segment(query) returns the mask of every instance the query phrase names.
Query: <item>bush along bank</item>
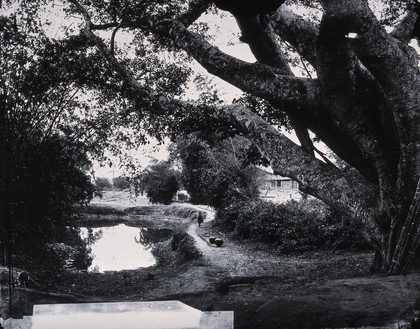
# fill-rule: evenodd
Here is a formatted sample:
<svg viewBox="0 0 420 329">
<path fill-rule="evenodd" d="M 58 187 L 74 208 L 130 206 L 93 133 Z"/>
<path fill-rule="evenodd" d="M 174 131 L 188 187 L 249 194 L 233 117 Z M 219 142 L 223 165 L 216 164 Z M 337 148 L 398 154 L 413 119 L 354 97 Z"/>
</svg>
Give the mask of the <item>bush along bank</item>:
<svg viewBox="0 0 420 329">
<path fill-rule="evenodd" d="M 300 252 L 312 250 L 365 250 L 370 249 L 363 236 L 361 223 L 353 222 L 344 215 L 330 208 L 318 200 L 312 199 L 304 199 L 298 202 L 294 200 L 284 204 L 276 204 L 262 200 L 246 201 L 239 201 L 222 210 L 218 210 L 216 216 L 218 223 L 233 233 L 234 238 L 256 242 L 261 242 L 271 245 L 283 253 Z"/>
</svg>

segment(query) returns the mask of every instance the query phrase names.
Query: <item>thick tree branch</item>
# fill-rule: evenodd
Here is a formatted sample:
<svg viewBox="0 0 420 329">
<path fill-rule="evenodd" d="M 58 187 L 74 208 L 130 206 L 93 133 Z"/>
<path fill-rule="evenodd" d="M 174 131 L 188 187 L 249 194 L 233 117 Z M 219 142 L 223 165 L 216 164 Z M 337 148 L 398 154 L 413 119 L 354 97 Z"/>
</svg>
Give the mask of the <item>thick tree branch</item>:
<svg viewBox="0 0 420 329">
<path fill-rule="evenodd" d="M 156 33 L 164 37 L 170 38 L 176 46 L 185 51 L 190 55 L 210 73 L 217 76 L 244 91 L 266 99 L 277 104 L 281 104 L 285 106 L 292 106 L 296 108 L 307 108 L 316 107 L 320 99 L 320 95 L 317 81 L 310 79 L 300 78 L 284 75 L 269 66 L 257 63 L 248 63 L 235 58 L 224 53 L 209 43 L 201 36 L 188 30 L 185 25 L 175 20 L 166 21 L 158 23 L 145 26 L 138 22 L 124 22 L 123 27 L 147 29 L 152 30 Z M 100 25 L 96 25 L 90 22 L 90 29 L 99 29 L 115 27 L 115 23 Z"/>
<path fill-rule="evenodd" d="M 308 128 L 319 138 L 339 157 L 359 171 L 365 178 L 372 182 L 377 182 L 377 175 L 376 170 L 371 161 L 368 161 L 360 149 L 349 135 L 342 131 L 331 118 L 331 117 L 327 111 L 319 111 L 317 112 L 307 113 L 304 121 L 308 124 Z"/>
<path fill-rule="evenodd" d="M 288 9 L 286 8 L 281 8 L 271 15 L 270 19 L 276 33 L 284 40 L 291 44 L 299 53 L 306 60 L 316 69 L 318 68 L 318 61 L 316 47 L 317 49 L 316 41 L 318 37 L 318 27 L 312 23 L 305 20 Z"/>
<path fill-rule="evenodd" d="M 159 32 L 167 35 L 168 29 L 170 33 L 170 37 L 178 47 L 186 51 L 210 73 L 217 76 L 244 91 L 276 103 L 283 103 L 297 107 L 308 106 L 317 106 L 320 97 L 317 81 L 315 80 L 287 76 L 280 74 L 274 69 L 266 65 L 246 63 L 224 53 L 209 43 L 203 38 L 197 34 L 187 30 L 184 25 L 177 22 L 171 22 L 170 26 L 162 27 Z"/>
<path fill-rule="evenodd" d="M 332 116 L 336 119 L 340 126 L 356 142 L 363 153 L 374 161 L 378 173 L 382 204 L 389 204 L 396 186 L 395 165 L 382 137 L 382 128 L 376 124 L 379 120 L 377 115 L 378 111 L 371 111 L 376 107 L 380 106 L 385 103 L 381 94 L 362 96 L 367 85 L 357 80 L 359 65 L 357 58 L 350 46 L 349 41 L 346 37 L 346 20 L 336 15 L 337 11 L 336 6 L 327 1 L 325 13 L 321 22 L 318 50 L 319 64 L 319 77 L 323 89 L 324 99 Z M 369 99 L 375 96 L 375 105 Z"/>
<path fill-rule="evenodd" d="M 241 41 L 248 43 L 251 49 L 258 62 L 274 67 L 279 69 L 283 74 L 293 76 L 292 71 L 288 64 L 287 60 L 282 51 L 279 45 L 271 25 L 266 18 L 261 15 L 255 17 L 245 16 L 236 17 L 237 21 L 242 33 Z M 304 117 L 292 109 L 288 108 L 282 110 L 287 112 L 291 123 L 302 147 L 310 154 L 314 157 L 314 148 L 307 129 L 307 123 L 304 123 Z"/>
<path fill-rule="evenodd" d="M 107 30 L 111 28 L 115 28 L 121 24 L 122 23 L 113 22 L 101 24 L 95 24 L 92 22 L 90 22 L 90 29 L 93 30 Z M 121 27 L 125 27 L 123 24 Z"/>
<path fill-rule="evenodd" d="M 177 20 L 183 24 L 185 26 L 189 26 L 199 18 L 209 7 L 212 1 L 208 0 L 191 0 L 189 4 L 189 9 L 184 12 L 177 17 Z"/>
<path fill-rule="evenodd" d="M 405 42 L 401 42 L 389 35 L 379 23 L 365 0 L 354 1 L 350 7 L 347 1 L 325 1 L 325 6 L 329 6 L 335 13 L 336 19 L 342 20 L 347 31 L 357 33 L 357 38 L 353 39 L 352 46 L 359 59 L 375 78 L 382 90 L 388 104 L 392 110 L 394 119 L 398 130 L 400 150 L 400 163 L 399 188 L 409 194 L 408 199 L 411 199 L 420 175 L 420 132 L 419 128 L 420 122 L 420 73 L 418 66 L 417 57 L 412 49 Z"/>
<path fill-rule="evenodd" d="M 309 135 L 309 133 L 306 125 L 303 124 L 303 120 L 300 118 L 294 113 L 290 113 L 289 116 L 291 123 L 292 126 L 301 145 L 304 150 L 313 156 L 315 156 L 313 143 Z"/>
<path fill-rule="evenodd" d="M 375 187 L 362 178 L 355 177 L 349 182 L 341 171 L 311 156 L 299 146 L 295 144 L 263 120 L 246 108 L 238 104 L 223 108 L 224 112 L 232 117 L 232 121 L 237 122 L 245 132 L 246 137 L 258 147 L 262 155 L 269 160 L 274 171 L 282 175 L 293 178 L 299 182 L 308 193 L 317 197 L 336 209 L 340 209 L 357 219 L 361 214 L 365 218 L 370 218 L 366 211 L 376 211 L 368 205 L 376 205 L 377 191 Z M 370 235 L 381 236 L 372 218 L 365 223 Z"/>
<path fill-rule="evenodd" d="M 215 5 L 219 8 L 231 12 L 235 16 L 241 15 L 242 16 L 255 16 L 260 14 L 264 14 L 275 10 L 283 4 L 286 0 L 267 0 L 258 2 L 254 0 L 214 0 Z"/>
<path fill-rule="evenodd" d="M 225 112 L 232 117 L 232 121 L 238 122 L 240 126 L 246 133 L 247 138 L 253 142 L 260 150 L 263 155 L 269 160 L 274 171 L 295 179 L 304 186 L 308 186 L 323 200 L 328 203 L 343 208 L 347 208 L 345 212 L 352 213 L 361 207 L 359 197 L 364 194 L 364 198 L 371 193 L 374 201 L 376 193 L 374 186 L 370 184 L 365 180 L 361 178 L 348 182 L 340 171 L 332 168 L 321 161 L 313 157 L 306 152 L 299 146 L 295 144 L 258 116 L 240 104 L 236 104 L 224 108 Z M 336 184 L 339 179 L 340 183 Z"/>
<path fill-rule="evenodd" d="M 259 62 L 279 69 L 279 72 L 284 74 L 291 75 L 292 72 L 289 66 L 289 64 L 280 47 L 277 40 L 275 39 L 275 35 L 272 27 L 266 16 L 259 15 L 254 17 L 242 16 L 235 17 L 242 34 L 241 41 L 247 43 L 255 57 Z"/>
<path fill-rule="evenodd" d="M 418 20 L 419 15 L 415 11 L 415 5 L 413 4 L 410 9 L 402 20 L 394 29 L 391 33 L 390 35 L 395 38 L 401 41 L 405 42 L 409 42 L 413 37 L 413 30 Z M 416 0 L 413 2 L 417 2 Z"/>
</svg>

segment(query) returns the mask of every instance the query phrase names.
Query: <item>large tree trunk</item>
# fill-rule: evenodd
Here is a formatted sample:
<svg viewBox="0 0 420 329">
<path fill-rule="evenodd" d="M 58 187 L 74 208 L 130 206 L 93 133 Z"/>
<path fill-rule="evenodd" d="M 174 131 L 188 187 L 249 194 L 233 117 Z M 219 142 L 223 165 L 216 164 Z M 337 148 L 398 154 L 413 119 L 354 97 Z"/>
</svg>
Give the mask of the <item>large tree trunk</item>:
<svg viewBox="0 0 420 329">
<path fill-rule="evenodd" d="M 420 243 L 420 179 L 417 185 L 416 191 L 412 199 L 408 212 L 402 211 L 406 214 L 405 219 L 401 218 L 399 222 L 403 225 L 397 225 L 398 222 L 397 217 L 392 219 L 389 234 L 390 237 L 384 247 L 378 263 L 382 267 L 373 270 L 378 270 L 381 272 L 386 272 L 390 274 L 401 274 L 407 272 L 418 250 Z"/>
</svg>

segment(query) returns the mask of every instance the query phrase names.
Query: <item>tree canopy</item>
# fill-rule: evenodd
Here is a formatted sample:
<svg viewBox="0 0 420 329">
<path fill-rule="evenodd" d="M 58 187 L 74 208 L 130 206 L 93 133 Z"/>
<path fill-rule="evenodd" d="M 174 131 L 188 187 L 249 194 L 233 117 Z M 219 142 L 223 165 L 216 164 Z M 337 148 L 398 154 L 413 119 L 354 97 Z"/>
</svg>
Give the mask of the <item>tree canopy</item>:
<svg viewBox="0 0 420 329">
<path fill-rule="evenodd" d="M 92 197 L 94 190 L 87 173 L 92 166 L 87 151 L 89 147 L 84 138 L 76 137 L 80 131 L 74 131 L 74 127 L 81 123 L 76 114 L 80 103 L 76 96 L 79 89 L 69 77 L 70 72 L 63 67 L 60 57 L 64 45 L 51 41 L 45 34 L 34 17 L 36 10 L 30 5 L 26 8 L 20 8 L 15 14 L 0 17 L 1 40 L 0 113 L 0 240 L 2 248 L 6 247 L 8 251 L 29 253 L 38 251 L 45 247 L 46 243 L 58 241 L 65 235 L 73 205 L 77 203 L 87 203 Z M 74 47 L 72 52 L 78 52 L 78 48 Z"/>
<path fill-rule="evenodd" d="M 171 204 L 176 193 L 179 189 L 178 177 L 178 172 L 172 168 L 171 162 L 167 161 L 161 161 L 153 163 L 147 167 L 135 178 L 134 183 L 135 187 L 142 195 L 144 192 L 151 203 Z"/>
<path fill-rule="evenodd" d="M 255 161 L 254 157 L 259 155 L 252 144 L 242 137 L 229 138 L 212 146 L 193 135 L 178 139 L 170 148 L 170 157 L 179 160 L 182 166 L 181 182 L 189 194 L 191 203 L 196 204 L 205 204 L 220 210 L 229 206 L 233 203 L 242 200 L 250 200 L 259 196 L 258 186 L 259 182 L 258 170 L 254 165 Z"/>
<path fill-rule="evenodd" d="M 366 236 L 377 251 L 374 270 L 392 273 L 405 272 L 420 242 L 420 188 L 419 184 L 420 168 L 420 73 L 418 63 L 419 55 L 410 44 L 417 38 L 418 14 L 416 1 L 360 0 L 351 1 L 271 0 L 260 3 L 229 0 L 196 0 L 186 1 L 140 0 L 136 1 L 70 0 L 64 2 L 67 12 L 82 19 L 80 34 L 63 37 L 63 42 L 77 42 L 67 48 L 69 53 L 79 44 L 86 50 L 77 62 L 69 63 L 78 73 L 72 79 L 94 91 L 102 111 L 116 122 L 144 137 L 145 132 L 159 137 L 198 132 L 217 132 L 220 137 L 242 135 L 255 145 L 276 173 L 293 178 L 299 182 L 302 190 L 363 223 Z M 191 61 L 199 64 L 209 73 L 240 89 L 255 101 L 231 104 L 191 101 L 182 96 L 191 71 L 188 65 Z M 252 63 L 241 60 L 222 51 L 213 44 L 208 28 L 199 18 L 210 15 L 234 16 L 240 32 L 238 42 L 248 45 L 256 60 Z M 333 153 L 348 165 L 338 168 L 317 149 L 314 138 L 323 142 Z M 295 144 L 282 134 L 277 125 L 287 123 L 297 135 L 300 145 Z M 129 35 L 129 42 L 122 40 Z"/>
</svg>

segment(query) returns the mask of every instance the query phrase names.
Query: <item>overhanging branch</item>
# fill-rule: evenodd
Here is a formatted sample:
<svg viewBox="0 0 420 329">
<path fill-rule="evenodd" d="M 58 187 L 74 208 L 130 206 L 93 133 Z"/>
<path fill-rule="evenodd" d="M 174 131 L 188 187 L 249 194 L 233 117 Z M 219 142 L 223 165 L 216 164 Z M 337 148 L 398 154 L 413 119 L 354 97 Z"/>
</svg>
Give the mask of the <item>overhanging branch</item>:
<svg viewBox="0 0 420 329">
<path fill-rule="evenodd" d="M 220 78 L 244 91 L 255 95 L 276 103 L 281 103 L 292 104 L 297 107 L 311 106 L 315 106 L 319 105 L 320 93 L 318 82 L 312 79 L 299 78 L 281 74 L 269 66 L 257 63 L 247 63 L 224 53 L 209 43 L 203 38 L 197 34 L 190 31 L 182 24 L 175 21 L 166 22 L 158 32 L 166 35 L 170 37 L 178 47 L 184 50 L 206 69 L 210 73 Z"/>
<path fill-rule="evenodd" d="M 285 176 L 293 178 L 312 192 L 310 193 L 319 198 L 328 204 L 354 215 L 368 204 L 375 204 L 375 196 L 377 195 L 375 187 L 362 178 L 354 178 L 350 183 L 341 171 L 315 158 L 290 140 L 251 111 L 240 104 L 237 104 L 222 108 L 224 112 L 231 117 L 233 122 L 237 122 L 245 132 L 246 137 L 258 147 L 262 155 L 269 160 L 273 170 Z"/>
</svg>

